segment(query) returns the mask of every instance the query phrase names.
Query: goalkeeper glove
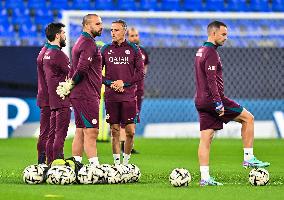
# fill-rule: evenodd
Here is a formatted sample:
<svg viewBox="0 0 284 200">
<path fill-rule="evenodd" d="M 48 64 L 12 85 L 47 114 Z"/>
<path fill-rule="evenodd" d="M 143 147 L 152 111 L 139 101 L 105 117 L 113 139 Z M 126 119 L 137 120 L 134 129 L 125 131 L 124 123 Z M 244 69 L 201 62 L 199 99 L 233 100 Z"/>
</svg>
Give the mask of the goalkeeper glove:
<svg viewBox="0 0 284 200">
<path fill-rule="evenodd" d="M 65 96 L 69 95 L 71 90 L 72 90 L 74 86 L 74 81 L 73 83 L 72 79 L 69 79 L 65 80 L 65 82 L 60 82 L 56 90 L 56 92 L 60 97 L 61 98 L 64 100 L 65 98 Z"/>
<path fill-rule="evenodd" d="M 216 102 L 214 103 L 215 105 L 215 110 L 218 114 L 219 113 L 222 111 L 223 107 L 224 107 L 222 102 Z"/>
</svg>

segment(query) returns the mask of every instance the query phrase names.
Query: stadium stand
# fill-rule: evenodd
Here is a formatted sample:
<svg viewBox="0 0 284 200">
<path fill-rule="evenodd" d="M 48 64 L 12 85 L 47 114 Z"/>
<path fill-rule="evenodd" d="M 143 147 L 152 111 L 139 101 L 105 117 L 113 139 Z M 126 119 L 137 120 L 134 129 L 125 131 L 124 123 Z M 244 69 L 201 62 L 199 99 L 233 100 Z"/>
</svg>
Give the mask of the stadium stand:
<svg viewBox="0 0 284 200">
<path fill-rule="evenodd" d="M 62 10 L 111 10 L 134 11 L 207 11 L 234 12 L 284 12 L 284 0 L 180 0 L 44 0 L 40 1 L 34 0 L 3 0 L 0 4 L 0 46 L 41 46 L 44 41 L 44 28 L 50 21 L 59 21 L 62 16 Z M 186 46 L 193 47 L 198 46 L 204 39 L 205 33 L 204 29 L 208 23 L 206 19 L 195 20 L 177 19 L 173 20 L 157 19 L 129 19 L 128 24 L 137 26 L 143 36 L 144 45 L 150 47 L 162 46 L 169 47 L 182 47 Z M 284 20 L 274 20 L 272 24 L 267 20 L 225 20 L 230 28 L 230 40 L 227 45 L 235 47 L 266 46 L 272 46 L 283 47 L 282 34 L 284 24 Z M 82 30 L 71 23 L 72 29 L 71 40 L 75 40 Z M 102 41 L 110 41 L 110 34 L 103 34 Z M 110 18 L 103 22 L 110 24 Z"/>
</svg>

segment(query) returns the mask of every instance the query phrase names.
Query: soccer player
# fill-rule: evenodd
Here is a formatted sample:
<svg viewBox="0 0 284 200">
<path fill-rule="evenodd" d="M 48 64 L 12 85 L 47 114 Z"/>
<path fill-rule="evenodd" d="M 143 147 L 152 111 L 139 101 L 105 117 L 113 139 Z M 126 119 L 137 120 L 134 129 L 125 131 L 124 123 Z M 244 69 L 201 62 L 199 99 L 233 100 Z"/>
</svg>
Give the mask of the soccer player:
<svg viewBox="0 0 284 200">
<path fill-rule="evenodd" d="M 50 164 L 53 160 L 58 159 L 64 159 L 64 154 L 63 150 L 64 146 L 64 142 L 66 137 L 69 124 L 71 111 L 70 110 L 70 103 L 68 99 L 63 100 L 56 94 L 56 90 L 57 86 L 60 82 L 64 81 L 69 71 L 70 66 L 69 63 L 69 58 L 61 50 L 62 47 L 66 46 L 66 38 L 64 29 L 65 25 L 61 23 L 50 23 L 45 30 L 47 38 L 50 42 L 44 55 L 43 60 L 43 66 L 45 77 L 47 84 L 48 95 L 49 99 L 49 103 L 51 111 L 50 122 L 50 130 L 49 134 L 46 148 L 47 156 L 47 163 Z"/>
<path fill-rule="evenodd" d="M 127 30 L 128 40 L 129 41 L 137 45 L 140 49 L 142 54 L 142 58 L 144 63 L 144 72 L 146 75 L 147 71 L 149 62 L 149 60 L 148 54 L 145 49 L 141 44 L 140 46 L 140 40 L 139 33 L 137 29 L 133 27 Z M 137 103 L 138 113 L 140 114 L 141 112 L 142 103 L 144 96 L 144 79 L 143 79 L 137 83 L 137 91 L 136 89 Z M 125 126 L 123 123 L 121 126 L 120 135 L 120 139 L 122 152 L 124 149 L 124 145 L 126 137 L 125 130 Z M 131 152 L 132 154 L 136 154 L 139 153 L 138 151 L 133 148 Z M 138 118 L 138 122 L 140 122 L 140 116 Z"/>
<path fill-rule="evenodd" d="M 76 131 L 72 146 L 72 155 L 76 161 L 81 162 L 82 160 L 83 148 L 91 164 L 99 166 L 99 162 L 97 154 L 97 147 L 96 142 L 99 131 L 99 111 L 100 97 L 102 82 L 102 58 L 100 50 L 96 44 L 95 37 L 100 36 L 102 32 L 102 20 L 97 14 L 89 14 L 84 16 L 82 24 L 84 30 L 76 42 L 72 50 L 72 67 L 69 76 L 71 79 L 65 82 L 63 88 L 67 88 L 67 93 L 64 91 L 67 96 L 72 88 L 70 96 L 71 102 L 74 109 L 75 117 Z"/>
<path fill-rule="evenodd" d="M 222 73 L 222 64 L 217 50 L 218 46 L 222 46 L 227 39 L 227 27 L 223 22 L 215 21 L 208 25 L 207 29 L 208 35 L 208 40 L 197 51 L 195 59 L 195 74 L 196 84 L 195 105 L 199 115 L 201 136 L 200 137 L 200 142 L 198 152 L 201 176 L 200 186 L 211 185 L 223 185 L 215 180 L 209 175 L 209 161 L 210 147 L 215 131 L 223 128 L 223 123 L 227 123 L 230 121 L 235 121 L 241 123 L 242 127 L 241 132 L 244 149 L 244 158 L 243 167 L 266 167 L 270 165 L 270 163 L 261 161 L 256 158 L 253 153 L 254 129 L 254 116 L 244 108 L 224 95 L 224 87 Z"/>
<path fill-rule="evenodd" d="M 50 121 L 51 110 L 50 110 L 48 94 L 46 79 L 45 79 L 43 67 L 43 59 L 44 55 L 47 50 L 49 44 L 47 41 L 44 46 L 42 48 L 37 58 L 37 67 L 38 83 L 37 104 L 39 106 L 40 110 L 40 132 L 37 144 L 38 158 L 38 164 L 41 164 L 46 163 L 46 144 L 48 136 L 49 131 Z"/>
<path fill-rule="evenodd" d="M 138 114 L 136 98 L 136 83 L 140 81 L 144 78 L 144 69 L 142 55 L 139 47 L 132 43 L 126 41 L 126 36 L 127 26 L 125 21 L 121 20 L 112 22 L 111 29 L 112 43 L 105 45 L 101 50 L 106 72 L 105 77 L 103 77 L 103 82 L 106 86 L 105 96 L 105 100 L 107 117 L 107 121 L 110 125 L 112 138 L 112 147 L 114 160 L 114 164 L 120 164 L 120 143 L 119 139 L 120 133 L 120 125 L 125 124 L 126 139 L 124 149 L 123 160 L 123 164 L 128 164 L 133 145 L 135 130 L 135 124 L 137 121 Z"/>
</svg>

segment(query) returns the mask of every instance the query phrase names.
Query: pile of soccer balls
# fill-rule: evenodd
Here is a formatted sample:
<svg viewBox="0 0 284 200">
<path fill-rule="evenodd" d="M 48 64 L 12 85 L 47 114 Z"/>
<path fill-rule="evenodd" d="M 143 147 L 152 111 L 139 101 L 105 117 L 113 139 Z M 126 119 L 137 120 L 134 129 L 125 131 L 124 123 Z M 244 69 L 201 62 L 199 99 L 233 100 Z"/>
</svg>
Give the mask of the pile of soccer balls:
<svg viewBox="0 0 284 200">
<path fill-rule="evenodd" d="M 48 184 L 65 185 L 76 183 L 83 184 L 108 184 L 125 183 L 129 183 L 138 182 L 141 176 L 140 170 L 137 166 L 133 164 L 123 165 L 112 165 L 104 164 L 96 166 L 88 164 L 83 166 L 76 174 L 74 165 L 57 165 L 49 167 L 43 163 L 38 165 L 31 165 L 25 168 L 23 172 L 23 181 L 28 184 L 36 184 L 43 183 L 45 180 Z"/>
</svg>

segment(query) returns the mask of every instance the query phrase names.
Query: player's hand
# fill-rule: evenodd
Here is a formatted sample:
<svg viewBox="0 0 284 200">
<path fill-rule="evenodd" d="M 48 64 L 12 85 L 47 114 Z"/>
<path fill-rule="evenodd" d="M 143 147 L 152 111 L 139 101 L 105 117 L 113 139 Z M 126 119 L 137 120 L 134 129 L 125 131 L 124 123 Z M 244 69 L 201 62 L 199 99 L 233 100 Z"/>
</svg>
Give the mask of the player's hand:
<svg viewBox="0 0 284 200">
<path fill-rule="evenodd" d="M 122 92 L 125 90 L 123 88 L 124 84 L 122 80 L 117 80 L 113 82 L 110 87 L 116 91 L 118 92 Z"/>
<path fill-rule="evenodd" d="M 214 103 L 215 105 L 215 111 L 220 115 L 218 116 L 223 116 L 224 114 L 224 107 L 222 102 L 216 102 Z"/>
</svg>

